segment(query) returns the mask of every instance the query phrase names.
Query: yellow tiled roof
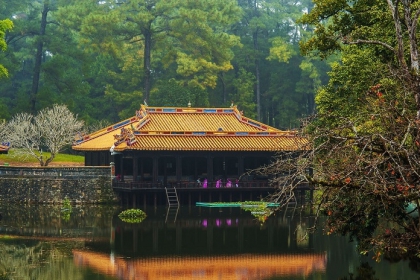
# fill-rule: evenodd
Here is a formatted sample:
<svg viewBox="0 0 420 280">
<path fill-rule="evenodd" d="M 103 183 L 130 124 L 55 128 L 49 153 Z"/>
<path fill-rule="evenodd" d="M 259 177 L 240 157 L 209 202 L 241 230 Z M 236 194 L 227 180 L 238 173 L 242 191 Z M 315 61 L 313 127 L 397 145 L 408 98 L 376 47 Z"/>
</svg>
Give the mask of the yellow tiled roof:
<svg viewBox="0 0 420 280">
<path fill-rule="evenodd" d="M 298 136 L 292 131 L 282 131 L 254 120 L 244 117 L 235 107 L 231 108 L 171 108 L 147 107 L 143 105 L 134 117 L 77 139 L 72 149 L 83 151 L 90 151 L 109 150 L 113 145 L 115 151 L 132 150 L 141 150 L 220 151 L 267 151 L 296 150 L 306 149 L 307 140 Z"/>
</svg>

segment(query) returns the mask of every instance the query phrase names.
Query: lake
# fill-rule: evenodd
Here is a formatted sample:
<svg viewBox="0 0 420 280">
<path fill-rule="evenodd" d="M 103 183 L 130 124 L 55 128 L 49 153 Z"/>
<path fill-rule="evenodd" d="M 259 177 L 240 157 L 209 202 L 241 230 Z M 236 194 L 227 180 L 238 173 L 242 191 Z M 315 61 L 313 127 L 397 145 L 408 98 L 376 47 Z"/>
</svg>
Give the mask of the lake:
<svg viewBox="0 0 420 280">
<path fill-rule="evenodd" d="M 2 204 L 0 208 L 0 279 L 154 279 L 317 279 L 366 279 L 420 279 L 420 274 L 411 269 L 408 262 L 392 262 L 384 260 L 377 264 L 370 256 L 360 256 L 355 249 L 357 244 L 344 237 L 324 234 L 320 229 L 305 237 L 306 229 L 313 224 L 313 215 L 307 211 L 291 208 L 270 216 L 262 223 L 249 212 L 238 208 L 209 208 L 203 207 L 157 208 L 151 207 L 144 210 L 148 216 L 138 225 L 121 221 L 117 216 L 123 209 L 112 206 L 93 206 L 73 207 L 71 213 L 63 211 L 60 207 L 46 206 L 23 206 Z"/>
</svg>

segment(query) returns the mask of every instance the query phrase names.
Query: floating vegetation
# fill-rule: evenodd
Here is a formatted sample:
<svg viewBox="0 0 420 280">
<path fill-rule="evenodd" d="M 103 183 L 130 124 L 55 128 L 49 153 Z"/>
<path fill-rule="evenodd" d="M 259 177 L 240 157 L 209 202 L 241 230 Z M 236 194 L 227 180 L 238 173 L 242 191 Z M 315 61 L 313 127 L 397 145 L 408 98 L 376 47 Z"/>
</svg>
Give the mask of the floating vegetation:
<svg viewBox="0 0 420 280">
<path fill-rule="evenodd" d="M 254 202 L 250 201 L 252 202 L 244 202 L 243 206 L 240 207 L 244 210 L 251 212 L 252 215 L 258 219 L 261 224 L 263 224 L 272 213 L 275 211 L 269 208 L 274 206 L 275 205 L 270 205 L 270 203 L 264 202 Z"/>
<path fill-rule="evenodd" d="M 123 222 L 132 223 L 141 223 L 147 216 L 145 212 L 139 209 L 128 209 L 126 210 L 121 212 L 118 216 Z"/>
<path fill-rule="evenodd" d="M 210 207 L 241 207 L 242 210 L 248 211 L 262 223 L 264 223 L 270 215 L 275 211 L 269 208 L 281 206 L 277 203 L 258 201 L 246 201 L 244 202 L 228 202 L 230 203 L 222 202 L 215 202 L 209 203 L 201 202 L 197 202 L 195 206 Z"/>
</svg>

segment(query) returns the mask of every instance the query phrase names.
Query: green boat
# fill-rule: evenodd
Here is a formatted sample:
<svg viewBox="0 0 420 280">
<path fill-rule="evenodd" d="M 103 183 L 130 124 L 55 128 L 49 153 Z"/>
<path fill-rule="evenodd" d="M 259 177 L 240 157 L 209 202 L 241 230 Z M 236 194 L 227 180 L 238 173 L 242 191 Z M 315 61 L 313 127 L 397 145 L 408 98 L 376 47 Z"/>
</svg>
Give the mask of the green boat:
<svg viewBox="0 0 420 280">
<path fill-rule="evenodd" d="M 264 205 L 267 207 L 278 207 L 281 205 L 278 203 L 268 203 L 264 202 L 247 204 L 246 202 L 225 202 L 227 203 L 221 202 L 196 202 L 196 206 L 207 207 L 241 207 L 245 208 L 250 207 L 248 208 L 253 208 Z"/>
</svg>

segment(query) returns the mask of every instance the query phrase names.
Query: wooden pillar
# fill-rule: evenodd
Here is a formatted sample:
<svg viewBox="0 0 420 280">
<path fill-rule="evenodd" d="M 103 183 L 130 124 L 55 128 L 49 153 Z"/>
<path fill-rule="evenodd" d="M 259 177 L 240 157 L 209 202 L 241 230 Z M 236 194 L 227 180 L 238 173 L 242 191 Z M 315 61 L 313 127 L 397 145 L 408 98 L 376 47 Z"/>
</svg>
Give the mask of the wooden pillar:
<svg viewBox="0 0 420 280">
<path fill-rule="evenodd" d="M 245 156 L 242 155 L 238 156 L 238 179 L 244 172 L 244 157 Z"/>
<path fill-rule="evenodd" d="M 176 179 L 178 183 L 181 181 L 182 175 L 182 156 L 178 156 L 180 155 L 176 156 Z"/>
<path fill-rule="evenodd" d="M 140 157 L 139 156 L 140 162 L 140 181 L 143 182 L 144 182 L 144 163 L 145 161 Z"/>
<path fill-rule="evenodd" d="M 138 228 L 134 228 L 133 231 L 133 251 L 134 253 L 138 251 Z"/>
<path fill-rule="evenodd" d="M 144 209 L 142 210 L 146 211 L 147 199 L 146 194 L 143 194 L 143 203 L 144 207 L 143 205 Z"/>
<path fill-rule="evenodd" d="M 238 227 L 238 238 L 237 236 L 238 246 L 239 252 L 242 252 L 244 247 L 244 228 L 241 222 L 240 223 Z"/>
<path fill-rule="evenodd" d="M 157 207 L 157 194 L 155 191 L 154 196 L 154 206 L 156 210 Z"/>
<path fill-rule="evenodd" d="M 137 156 L 133 156 L 133 170 L 132 175 L 133 173 L 133 181 L 136 182 L 138 181 L 138 158 Z"/>
<path fill-rule="evenodd" d="M 136 208 L 136 195 L 134 192 L 132 195 L 132 200 L 133 202 L 132 207 L 135 208 Z"/>
<path fill-rule="evenodd" d="M 156 183 L 158 182 L 158 157 L 153 157 L 153 182 Z"/>
<path fill-rule="evenodd" d="M 207 244 L 208 252 L 210 252 L 210 254 L 213 250 L 213 225 L 209 224 L 211 225 L 208 225 L 207 230 Z"/>
<path fill-rule="evenodd" d="M 121 181 L 124 181 L 124 173 L 123 158 L 123 154 L 121 154 L 120 157 L 120 175 Z"/>
<path fill-rule="evenodd" d="M 179 253 L 181 252 L 182 246 L 182 229 L 178 222 L 176 225 L 176 252 Z"/>
<path fill-rule="evenodd" d="M 209 155 L 207 158 L 207 176 L 208 182 L 212 182 L 214 180 L 213 171 L 213 156 Z"/>
<path fill-rule="evenodd" d="M 158 229 L 157 227 L 153 227 L 152 230 L 152 242 L 153 252 L 156 253 L 158 252 L 159 245 L 157 244 L 159 244 L 158 239 L 159 235 L 158 233 Z"/>
</svg>

